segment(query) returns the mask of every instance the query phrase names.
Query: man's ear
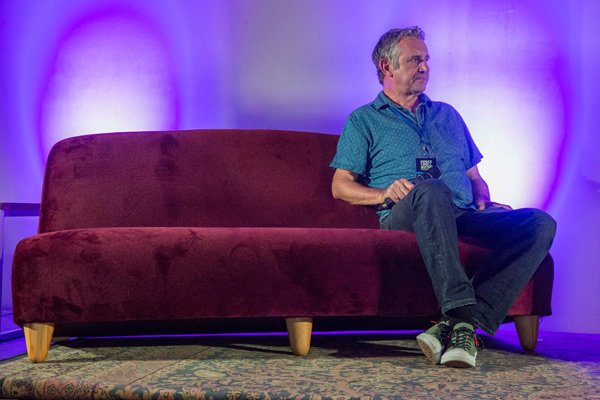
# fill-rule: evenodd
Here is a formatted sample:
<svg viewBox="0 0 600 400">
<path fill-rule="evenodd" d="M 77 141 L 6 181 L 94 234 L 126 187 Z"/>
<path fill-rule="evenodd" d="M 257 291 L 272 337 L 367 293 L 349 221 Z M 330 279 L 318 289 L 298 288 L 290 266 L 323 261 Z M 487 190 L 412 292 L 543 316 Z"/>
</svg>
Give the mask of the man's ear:
<svg viewBox="0 0 600 400">
<path fill-rule="evenodd" d="M 379 66 L 381 71 L 383 72 L 384 76 L 393 77 L 392 67 L 390 62 L 386 59 L 381 58 L 379 62 Z"/>
</svg>

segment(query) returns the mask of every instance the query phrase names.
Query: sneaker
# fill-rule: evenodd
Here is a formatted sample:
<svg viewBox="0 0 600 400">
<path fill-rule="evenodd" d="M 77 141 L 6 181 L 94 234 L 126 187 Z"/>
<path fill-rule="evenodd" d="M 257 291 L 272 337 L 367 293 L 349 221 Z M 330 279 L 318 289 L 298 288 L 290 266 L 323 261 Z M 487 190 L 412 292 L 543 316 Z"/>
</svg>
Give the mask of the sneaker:
<svg viewBox="0 0 600 400">
<path fill-rule="evenodd" d="M 450 333 L 452 332 L 452 326 L 449 319 L 444 319 L 434 325 L 424 332 L 420 334 L 416 338 L 419 346 L 432 365 L 440 364 L 442 354 L 448 342 Z"/>
<path fill-rule="evenodd" d="M 480 338 L 475 334 L 474 327 L 470 324 L 462 322 L 455 325 L 450 335 L 448 346 L 441 359 L 441 364 L 450 367 L 462 368 L 475 367 L 477 352 L 483 348 Z"/>
</svg>

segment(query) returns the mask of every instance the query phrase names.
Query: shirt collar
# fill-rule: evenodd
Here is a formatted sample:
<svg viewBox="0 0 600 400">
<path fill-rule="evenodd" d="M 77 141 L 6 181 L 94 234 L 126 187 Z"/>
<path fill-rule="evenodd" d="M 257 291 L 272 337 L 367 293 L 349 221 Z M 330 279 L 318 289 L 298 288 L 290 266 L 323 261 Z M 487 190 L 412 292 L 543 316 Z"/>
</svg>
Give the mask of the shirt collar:
<svg viewBox="0 0 600 400">
<path fill-rule="evenodd" d="M 396 104 L 385 95 L 383 91 L 380 91 L 378 95 L 374 101 L 373 100 L 373 105 L 379 110 L 383 108 L 390 107 L 392 106 L 397 108 L 400 107 Z M 419 94 L 419 105 L 424 104 L 430 106 L 432 102 L 428 96 L 423 93 Z"/>
</svg>

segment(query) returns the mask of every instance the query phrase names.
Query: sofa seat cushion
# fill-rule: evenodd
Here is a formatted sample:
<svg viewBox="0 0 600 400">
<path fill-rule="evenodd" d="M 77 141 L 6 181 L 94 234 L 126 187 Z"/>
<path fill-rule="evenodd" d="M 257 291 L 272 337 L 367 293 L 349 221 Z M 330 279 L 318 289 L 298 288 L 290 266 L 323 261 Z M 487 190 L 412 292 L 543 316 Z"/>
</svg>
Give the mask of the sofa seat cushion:
<svg viewBox="0 0 600 400">
<path fill-rule="evenodd" d="M 13 265 L 14 319 L 19 324 L 30 322 L 65 322 L 159 320 L 236 317 L 341 316 L 385 316 L 404 317 L 435 316 L 438 306 L 413 233 L 370 229 L 286 228 L 200 228 L 190 227 L 148 228 L 95 228 L 66 230 L 35 235 L 19 242 Z M 471 276 L 490 253 L 488 249 L 472 244 L 460 242 L 461 260 Z M 521 296 L 530 305 L 531 291 L 527 286 Z"/>
<path fill-rule="evenodd" d="M 207 317 L 325 315 L 377 315 L 380 299 L 380 274 L 395 265 L 394 254 L 400 255 L 404 242 L 410 243 L 414 240 L 411 233 L 360 229 L 262 228 L 149 228 L 97 228 L 66 230 L 35 235 L 19 243 L 13 271 L 15 319 L 18 323 L 64 321 L 118 321 L 152 319 L 173 319 Z M 423 273 L 419 272 L 420 277 L 409 277 L 410 282 L 423 282 Z"/>
</svg>

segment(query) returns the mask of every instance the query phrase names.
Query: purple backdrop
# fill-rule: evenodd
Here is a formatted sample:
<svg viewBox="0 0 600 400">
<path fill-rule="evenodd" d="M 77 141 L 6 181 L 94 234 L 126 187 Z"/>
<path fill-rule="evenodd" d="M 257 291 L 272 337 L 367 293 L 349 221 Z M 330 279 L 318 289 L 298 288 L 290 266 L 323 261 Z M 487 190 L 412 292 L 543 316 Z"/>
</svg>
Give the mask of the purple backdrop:
<svg viewBox="0 0 600 400">
<path fill-rule="evenodd" d="M 349 112 L 374 98 L 380 89 L 369 55 L 379 35 L 389 28 L 417 24 L 425 30 L 431 57 L 430 97 L 453 104 L 464 117 L 485 158 L 479 169 L 490 184 L 494 200 L 515 205 L 546 208 L 560 223 L 553 251 L 556 260 L 555 315 L 545 321 L 542 329 L 600 333 L 600 271 L 598 267 L 600 252 L 600 163 L 596 154 L 600 140 L 594 129 L 599 125 L 598 99 L 595 94 L 600 68 L 598 50 L 600 3 L 592 1 L 425 1 L 419 2 L 371 1 L 204 1 L 0 0 L 0 201 L 39 202 L 44 160 L 51 145 L 64 137 L 96 132 L 204 128 L 260 128 L 291 129 L 339 133 Z"/>
</svg>

